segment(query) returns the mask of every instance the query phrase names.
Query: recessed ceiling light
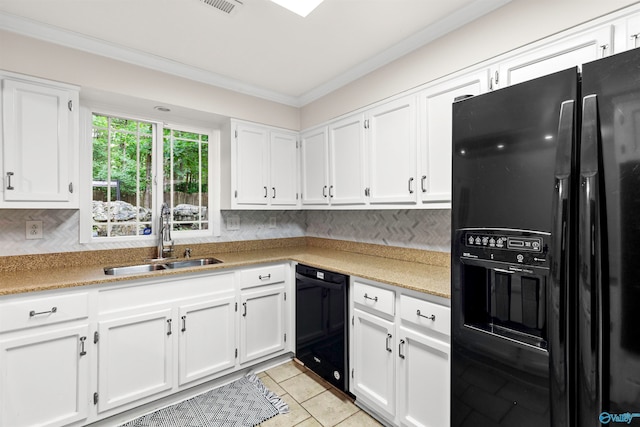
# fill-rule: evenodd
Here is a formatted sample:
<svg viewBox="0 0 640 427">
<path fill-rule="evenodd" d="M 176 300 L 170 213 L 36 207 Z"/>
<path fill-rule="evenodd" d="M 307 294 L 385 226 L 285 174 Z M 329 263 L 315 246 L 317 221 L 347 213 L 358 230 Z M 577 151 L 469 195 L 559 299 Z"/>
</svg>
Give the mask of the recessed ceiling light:
<svg viewBox="0 0 640 427">
<path fill-rule="evenodd" d="M 315 9 L 323 0 L 270 0 L 273 2 L 303 17 L 305 17 Z"/>
<path fill-rule="evenodd" d="M 170 112 L 171 110 L 170 108 L 163 106 L 155 106 L 154 109 L 158 111 L 165 112 Z"/>
</svg>

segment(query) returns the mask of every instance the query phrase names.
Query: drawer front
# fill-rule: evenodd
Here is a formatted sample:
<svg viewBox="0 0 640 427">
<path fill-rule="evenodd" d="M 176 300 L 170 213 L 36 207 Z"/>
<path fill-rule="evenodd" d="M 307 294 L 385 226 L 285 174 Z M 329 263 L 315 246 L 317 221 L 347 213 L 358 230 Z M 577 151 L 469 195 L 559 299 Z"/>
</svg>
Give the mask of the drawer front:
<svg viewBox="0 0 640 427">
<path fill-rule="evenodd" d="M 392 290 L 384 289 L 356 281 L 354 283 L 354 302 L 359 305 L 394 317 L 395 312 L 394 305 L 395 294 Z"/>
<path fill-rule="evenodd" d="M 87 318 L 88 314 L 89 297 L 87 292 L 82 292 L 66 295 L 46 296 L 22 298 L 12 301 L 8 301 L 0 303 L 0 332 L 4 332 L 80 319 Z"/>
<path fill-rule="evenodd" d="M 426 330 L 434 331 L 449 336 L 450 334 L 450 308 L 438 304 L 404 295 L 402 295 L 400 301 L 400 316 L 403 321 L 406 321 L 425 329 Z"/>
<path fill-rule="evenodd" d="M 285 265 L 277 265 L 275 266 L 266 266 L 241 270 L 240 273 L 240 280 L 241 288 L 246 288 L 277 283 L 285 281 Z"/>
</svg>

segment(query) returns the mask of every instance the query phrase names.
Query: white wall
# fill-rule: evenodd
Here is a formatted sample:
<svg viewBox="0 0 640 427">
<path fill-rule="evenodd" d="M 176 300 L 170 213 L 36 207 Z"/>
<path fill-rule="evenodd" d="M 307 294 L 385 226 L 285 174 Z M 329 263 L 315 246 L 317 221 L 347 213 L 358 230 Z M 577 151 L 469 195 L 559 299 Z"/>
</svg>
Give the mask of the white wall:
<svg viewBox="0 0 640 427">
<path fill-rule="evenodd" d="M 341 115 L 360 108 L 502 54 L 638 2 L 633 0 L 514 0 L 501 8 L 421 48 L 306 106 L 301 109 L 301 128 L 306 129 Z"/>
<path fill-rule="evenodd" d="M 0 31 L 0 69 L 78 85 L 85 89 L 130 97 L 134 97 L 156 101 L 160 104 L 169 104 L 215 115 L 233 117 L 294 130 L 299 130 L 299 109 L 259 98 L 219 88 L 96 55 L 4 31 Z"/>
</svg>

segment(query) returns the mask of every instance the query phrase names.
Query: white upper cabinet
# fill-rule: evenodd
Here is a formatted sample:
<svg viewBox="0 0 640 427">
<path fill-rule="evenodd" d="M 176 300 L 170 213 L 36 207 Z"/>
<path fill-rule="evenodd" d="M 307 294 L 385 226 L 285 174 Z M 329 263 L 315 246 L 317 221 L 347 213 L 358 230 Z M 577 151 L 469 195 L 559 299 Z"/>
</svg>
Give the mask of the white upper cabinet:
<svg viewBox="0 0 640 427">
<path fill-rule="evenodd" d="M 366 184 L 365 166 L 366 162 L 365 147 L 364 114 L 358 114 L 335 122 L 329 126 L 329 166 L 330 176 L 328 196 L 332 205 L 361 204 L 366 204 L 365 192 Z"/>
<path fill-rule="evenodd" d="M 259 209 L 273 206 L 279 209 L 287 207 L 296 207 L 298 203 L 297 133 L 278 130 L 264 126 L 253 124 L 233 121 L 232 154 L 233 175 L 232 182 L 233 191 L 232 198 L 232 207 L 238 209 L 248 208 Z"/>
<path fill-rule="evenodd" d="M 0 73 L 2 81 L 2 170 L 3 182 L 0 208 L 78 208 L 78 167 L 77 163 L 78 141 L 78 89 L 73 86 L 10 74 Z"/>
<path fill-rule="evenodd" d="M 530 80 L 552 73 L 576 66 L 610 55 L 613 49 L 613 26 L 607 25 L 556 41 L 531 50 L 527 49 L 521 54 L 512 58 L 508 58 L 501 62 L 499 68 L 492 73 L 491 80 L 491 88 L 494 89 L 511 85 Z"/>
<path fill-rule="evenodd" d="M 298 176 L 297 167 L 298 163 L 297 154 L 297 134 L 293 133 L 277 132 L 272 131 L 270 135 L 270 165 L 269 169 L 270 177 L 269 183 L 270 187 L 269 198 L 271 206 L 296 206 L 298 203 Z"/>
<path fill-rule="evenodd" d="M 628 50 L 640 47 L 640 14 L 633 16 L 626 20 L 626 27 L 625 42 L 621 50 Z"/>
<path fill-rule="evenodd" d="M 439 83 L 419 93 L 419 118 L 420 136 L 419 140 L 420 164 L 420 178 L 418 188 L 421 200 L 426 203 L 438 204 L 440 208 L 450 207 L 451 195 L 451 181 L 452 171 L 451 167 L 452 133 L 452 104 L 457 97 L 468 95 L 477 95 L 487 91 L 488 81 L 488 70 L 486 69 Z"/>
<path fill-rule="evenodd" d="M 416 170 L 417 166 L 416 157 L 417 140 L 416 109 L 415 95 L 410 95 L 405 97 L 386 103 L 369 110 L 367 114 L 367 138 L 370 157 L 369 192 L 369 200 L 371 204 L 382 203 L 416 203 Z"/>
<path fill-rule="evenodd" d="M 302 166 L 301 170 L 302 174 L 301 184 L 302 202 L 303 205 L 326 205 L 329 203 L 328 192 L 328 148 L 327 127 L 322 127 L 306 132 L 301 135 L 301 158 Z"/>
<path fill-rule="evenodd" d="M 235 145 L 236 159 L 234 163 L 236 168 L 236 192 L 234 195 L 236 205 L 267 205 L 268 201 L 267 172 L 268 163 L 267 163 L 269 135 L 267 129 L 262 127 L 244 124 L 238 124 L 235 131 Z"/>
</svg>

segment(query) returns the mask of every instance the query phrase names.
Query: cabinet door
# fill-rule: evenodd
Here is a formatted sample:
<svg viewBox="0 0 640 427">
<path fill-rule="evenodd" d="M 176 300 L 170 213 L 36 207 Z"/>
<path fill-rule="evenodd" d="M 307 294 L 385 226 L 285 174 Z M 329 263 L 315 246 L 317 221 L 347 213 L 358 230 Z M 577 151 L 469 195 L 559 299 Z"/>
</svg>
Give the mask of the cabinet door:
<svg viewBox="0 0 640 427">
<path fill-rule="evenodd" d="M 601 28 L 564 39 L 518 56 L 501 64 L 499 68 L 499 74 L 491 76 L 494 88 L 507 86 L 530 80 L 549 74 L 586 63 L 603 57 L 612 54 L 613 26 L 606 26 Z"/>
<path fill-rule="evenodd" d="M 433 86 L 419 94 L 419 105 L 421 172 L 419 190 L 423 202 L 451 202 L 452 162 L 452 105 L 456 97 L 464 95 L 476 95 L 486 92 L 488 79 L 488 70 L 484 70 Z"/>
<path fill-rule="evenodd" d="M 399 368 L 399 406 L 398 410 L 401 426 L 424 427 L 449 426 L 450 404 L 450 351 L 449 344 L 414 332 L 401 326 L 398 352 Z"/>
<path fill-rule="evenodd" d="M 270 203 L 273 206 L 296 206 L 298 202 L 298 178 L 297 167 L 298 163 L 297 156 L 297 139 L 295 134 L 284 133 L 280 132 L 271 132 L 270 141 L 270 187 L 269 191 Z"/>
<path fill-rule="evenodd" d="M 283 284 L 281 284 L 241 292 L 240 345 L 240 364 L 284 350 L 285 346 L 285 322 L 284 299 L 285 288 Z"/>
<path fill-rule="evenodd" d="M 408 96 L 372 109 L 368 114 L 368 143 L 370 150 L 370 203 L 403 203 L 416 201 L 416 170 L 417 166 L 416 157 L 417 136 L 415 96 Z"/>
<path fill-rule="evenodd" d="M 267 163 L 269 134 L 267 129 L 256 126 L 238 124 L 236 128 L 235 149 L 236 156 L 234 160 L 234 165 L 236 169 L 235 198 L 236 204 L 241 205 L 249 204 L 254 205 L 266 205 L 268 201 L 267 172 L 268 162 Z"/>
<path fill-rule="evenodd" d="M 332 205 L 355 204 L 362 204 L 366 203 L 365 194 L 365 164 L 366 160 L 365 151 L 364 116 L 360 114 L 355 116 L 344 119 L 332 124 L 329 128 L 330 178 L 328 194 Z"/>
<path fill-rule="evenodd" d="M 362 398 L 384 414 L 390 419 L 394 419 L 395 411 L 395 368 L 396 340 L 394 336 L 394 324 L 383 319 L 360 310 L 354 308 L 353 339 L 353 383 L 352 390 L 357 398 Z"/>
<path fill-rule="evenodd" d="M 179 307 L 179 384 L 183 385 L 191 381 L 203 378 L 232 367 L 235 365 L 236 332 L 235 323 L 235 296 L 231 295 L 226 297 L 214 299 L 193 304 L 186 305 Z"/>
<path fill-rule="evenodd" d="M 327 129 L 323 127 L 319 129 L 311 131 L 301 136 L 302 184 L 302 204 L 311 205 L 325 205 L 329 203 L 328 192 L 328 152 Z"/>
<path fill-rule="evenodd" d="M 178 325 L 172 325 L 172 309 L 164 309 L 156 311 L 100 322 L 98 326 L 100 339 L 99 344 L 99 353 L 98 387 L 99 393 L 98 412 L 102 412 L 169 389 L 173 386 L 173 334 L 178 332 Z"/>
<path fill-rule="evenodd" d="M 48 207 L 40 202 L 63 202 L 60 207 L 74 207 L 64 204 L 75 201 L 71 170 L 75 152 L 76 131 L 72 128 L 77 125 L 77 112 L 72 110 L 77 107 L 77 93 L 67 89 L 19 81 L 3 80 L 2 97 L 3 142 L 4 202 L 34 202 L 36 206 Z"/>
<path fill-rule="evenodd" d="M 89 333 L 88 324 L 74 327 L 62 328 L 47 333 L 23 334 L 20 338 L 0 341 L 0 426 L 7 427 L 36 426 L 61 426 L 85 419 L 88 414 L 88 396 L 89 366 L 88 357 L 83 350 L 90 348 L 86 340 Z"/>
</svg>

